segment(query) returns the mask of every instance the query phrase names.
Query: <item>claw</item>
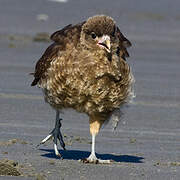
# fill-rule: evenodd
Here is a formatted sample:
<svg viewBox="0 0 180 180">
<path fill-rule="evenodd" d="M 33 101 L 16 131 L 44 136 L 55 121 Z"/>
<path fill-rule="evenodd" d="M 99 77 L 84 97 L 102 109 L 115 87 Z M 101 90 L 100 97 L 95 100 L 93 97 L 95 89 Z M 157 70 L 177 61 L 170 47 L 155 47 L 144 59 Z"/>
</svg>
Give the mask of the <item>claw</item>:
<svg viewBox="0 0 180 180">
<path fill-rule="evenodd" d="M 40 142 L 40 144 L 44 144 L 46 141 L 50 140 L 53 136 L 53 134 L 50 134 Z"/>
<path fill-rule="evenodd" d="M 53 137 L 53 134 L 50 134 L 42 140 L 37 146 L 38 147 L 42 144 L 43 144 L 49 140 Z"/>
<path fill-rule="evenodd" d="M 57 156 L 61 158 L 62 157 L 58 150 L 57 145 L 58 144 L 54 144 L 54 148 L 56 156 Z"/>
<path fill-rule="evenodd" d="M 91 159 L 93 160 L 86 158 L 79 161 L 85 163 L 99 164 L 110 164 L 114 162 L 113 160 L 109 160 L 95 159 Z"/>
<path fill-rule="evenodd" d="M 111 160 L 104 160 L 98 159 L 94 153 L 91 153 L 89 157 L 81 160 L 79 161 L 85 163 L 100 164 L 109 164 L 115 161 Z"/>
<path fill-rule="evenodd" d="M 60 130 L 61 126 L 61 121 L 62 119 L 57 118 L 56 121 L 55 127 L 48 136 L 47 136 L 36 146 L 38 147 L 42 144 L 43 144 L 52 138 L 53 138 L 54 145 L 54 149 L 56 156 L 60 157 L 61 158 L 62 158 L 61 155 L 58 150 L 57 145 L 57 139 L 59 140 L 61 147 L 65 150 L 66 150 L 65 148 L 65 144 L 63 140 L 63 137 Z"/>
</svg>

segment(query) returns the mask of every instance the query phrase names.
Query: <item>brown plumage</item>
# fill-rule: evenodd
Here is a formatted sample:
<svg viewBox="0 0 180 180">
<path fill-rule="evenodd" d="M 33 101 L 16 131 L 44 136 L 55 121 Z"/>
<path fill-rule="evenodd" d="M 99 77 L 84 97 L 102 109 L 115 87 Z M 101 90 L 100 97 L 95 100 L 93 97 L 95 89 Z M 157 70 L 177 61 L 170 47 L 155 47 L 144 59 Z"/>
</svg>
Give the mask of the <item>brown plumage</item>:
<svg viewBox="0 0 180 180">
<path fill-rule="evenodd" d="M 94 16 L 82 23 L 73 26 L 69 25 L 51 35 L 51 39 L 55 42 L 49 46 L 43 55 L 37 63 L 35 68 L 34 79 L 31 85 L 33 86 L 37 84 L 43 90 L 46 102 L 47 102 L 57 111 L 56 122 L 58 122 L 59 118 L 59 110 L 65 108 L 72 108 L 80 112 L 86 113 L 89 115 L 90 125 L 90 131 L 93 137 L 92 150 L 90 157 L 86 159 L 86 162 L 105 162 L 96 158 L 94 149 L 95 141 L 95 135 L 98 133 L 101 126 L 109 117 L 115 109 L 119 108 L 121 104 L 123 104 L 131 94 L 131 88 L 133 77 L 125 58 L 129 56 L 126 48 L 132 45 L 129 40 L 125 38 L 116 25 L 113 19 L 107 16 L 102 15 L 100 16 Z M 49 136 L 54 136 L 55 151 L 57 155 L 60 155 L 57 149 L 57 138 L 59 139 L 62 147 L 65 147 L 62 137 L 57 137 L 61 135 L 60 130 L 57 134 L 54 129 Z M 61 124 L 59 120 L 59 125 L 56 125 L 55 129 L 60 129 Z M 42 142 L 43 143 L 50 138 L 46 137 Z"/>
</svg>

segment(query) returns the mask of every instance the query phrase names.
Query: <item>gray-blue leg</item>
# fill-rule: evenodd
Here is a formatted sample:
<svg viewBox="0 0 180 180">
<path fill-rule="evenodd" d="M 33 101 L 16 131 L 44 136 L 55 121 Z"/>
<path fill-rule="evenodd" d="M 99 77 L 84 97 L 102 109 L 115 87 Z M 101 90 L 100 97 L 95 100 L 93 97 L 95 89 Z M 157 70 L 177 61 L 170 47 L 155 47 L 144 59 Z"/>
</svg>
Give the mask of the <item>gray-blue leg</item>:
<svg viewBox="0 0 180 180">
<path fill-rule="evenodd" d="M 60 157 L 61 157 L 61 155 L 58 150 L 57 145 L 57 138 L 59 141 L 61 146 L 65 151 L 65 144 L 63 140 L 63 137 L 60 130 L 61 126 L 61 120 L 63 120 L 59 118 L 59 114 L 60 114 L 58 110 L 56 112 L 56 118 L 55 127 L 48 136 L 41 141 L 39 145 L 42 144 L 43 144 L 50 139 L 53 138 L 54 146 L 54 150 L 56 155 Z"/>
</svg>

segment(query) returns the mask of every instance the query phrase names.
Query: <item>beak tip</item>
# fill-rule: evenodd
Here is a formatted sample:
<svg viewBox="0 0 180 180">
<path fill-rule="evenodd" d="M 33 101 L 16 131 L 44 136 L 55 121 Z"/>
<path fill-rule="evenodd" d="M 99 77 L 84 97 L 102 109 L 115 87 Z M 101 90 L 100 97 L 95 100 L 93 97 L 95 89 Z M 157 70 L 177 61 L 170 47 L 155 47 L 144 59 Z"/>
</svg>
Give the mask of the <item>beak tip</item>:
<svg viewBox="0 0 180 180">
<path fill-rule="evenodd" d="M 102 47 L 103 47 L 109 54 L 111 50 L 111 46 L 110 37 L 108 35 L 103 35 L 99 42 L 97 43 Z"/>
</svg>

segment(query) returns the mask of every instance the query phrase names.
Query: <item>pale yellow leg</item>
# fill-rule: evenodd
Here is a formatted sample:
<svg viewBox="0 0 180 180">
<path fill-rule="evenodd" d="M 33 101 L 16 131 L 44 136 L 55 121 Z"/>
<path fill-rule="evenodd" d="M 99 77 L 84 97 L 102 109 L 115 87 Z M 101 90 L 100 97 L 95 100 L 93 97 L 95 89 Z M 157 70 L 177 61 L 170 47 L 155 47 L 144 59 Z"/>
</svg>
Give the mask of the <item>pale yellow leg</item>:
<svg viewBox="0 0 180 180">
<path fill-rule="evenodd" d="M 103 123 L 103 120 L 96 116 L 92 116 L 94 117 L 90 117 L 89 124 L 90 122 L 90 132 L 92 136 L 92 143 L 91 152 L 90 156 L 86 159 L 83 160 L 84 163 L 93 163 L 98 164 L 96 163 L 108 164 L 112 161 L 108 160 L 102 160 L 97 158 L 95 154 L 95 138 L 97 134 L 98 134 L 101 127 Z"/>
</svg>

